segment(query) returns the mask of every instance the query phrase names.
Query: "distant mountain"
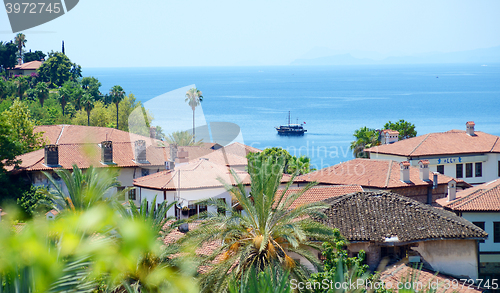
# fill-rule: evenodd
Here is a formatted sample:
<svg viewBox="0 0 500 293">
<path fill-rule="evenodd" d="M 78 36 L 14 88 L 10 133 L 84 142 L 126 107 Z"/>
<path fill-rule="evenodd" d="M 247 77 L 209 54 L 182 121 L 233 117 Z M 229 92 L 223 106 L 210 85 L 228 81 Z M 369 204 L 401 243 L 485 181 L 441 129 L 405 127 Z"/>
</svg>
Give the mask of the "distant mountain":
<svg viewBox="0 0 500 293">
<path fill-rule="evenodd" d="M 500 46 L 488 48 L 457 52 L 452 52 L 446 53 L 436 52 L 421 54 L 410 56 L 391 56 L 378 60 L 370 58 L 357 58 L 348 53 L 314 58 L 300 58 L 293 61 L 290 65 L 347 65 L 370 64 L 421 64 L 444 63 L 480 63 L 484 64 L 491 63 L 500 63 Z"/>
</svg>

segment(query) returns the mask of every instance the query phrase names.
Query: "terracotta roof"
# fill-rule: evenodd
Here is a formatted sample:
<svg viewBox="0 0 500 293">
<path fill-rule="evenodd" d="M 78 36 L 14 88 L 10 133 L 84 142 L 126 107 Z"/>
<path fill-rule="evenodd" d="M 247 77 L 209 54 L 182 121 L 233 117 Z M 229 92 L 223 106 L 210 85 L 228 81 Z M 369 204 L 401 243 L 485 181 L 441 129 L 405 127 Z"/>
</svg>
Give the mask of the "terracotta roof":
<svg viewBox="0 0 500 293">
<path fill-rule="evenodd" d="M 61 144 L 58 146 L 59 158 L 59 165 L 64 169 L 72 169 L 72 165 L 75 164 L 80 168 L 87 168 L 92 165 L 95 167 L 105 167 L 109 165 L 101 164 L 101 149 L 99 145 L 94 143 L 86 144 Z M 157 166 L 163 169 L 166 160 L 164 148 L 151 145 L 146 148 L 146 158 L 149 164 L 145 163 L 135 162 L 134 147 L 134 143 L 125 142 L 120 143 L 113 143 L 113 161 L 115 164 L 108 166 L 120 167 L 140 167 Z M 44 164 L 44 149 L 39 150 L 24 154 L 16 157 L 22 161 L 17 169 L 31 171 L 51 170 L 56 168 L 49 167 Z M 15 168 L 11 166 L 6 170 L 10 171 Z"/>
<path fill-rule="evenodd" d="M 221 179 L 225 182 L 235 183 L 235 181 L 228 168 L 224 166 L 216 164 L 204 159 L 200 159 L 183 165 L 176 166 L 174 170 L 169 170 L 160 172 L 147 176 L 139 178 L 134 180 L 134 185 L 140 187 L 161 190 L 193 189 L 202 188 L 206 188 L 223 187 L 223 184 L 218 180 Z M 250 182 L 248 173 L 241 171 L 235 171 L 244 184 L 249 184 Z"/>
<path fill-rule="evenodd" d="M 225 149 L 226 148 L 222 148 L 220 149 L 212 152 L 206 155 L 201 157 L 201 158 L 206 159 L 211 162 L 215 163 L 219 165 L 232 166 L 244 166 L 248 165 L 248 163 L 246 157 L 237 155 L 232 153 L 228 153 Z"/>
<path fill-rule="evenodd" d="M 326 199 L 336 197 L 350 193 L 361 192 L 363 191 L 362 187 L 358 185 L 338 185 L 336 186 L 323 186 L 315 187 L 311 188 L 294 201 L 294 203 L 289 207 L 292 209 L 307 204 L 322 201 Z M 285 194 L 286 197 L 294 193 L 300 192 L 303 188 L 289 188 Z M 281 196 L 281 190 L 278 190 L 277 196 Z"/>
<path fill-rule="evenodd" d="M 298 177 L 296 181 L 301 181 L 310 182 L 315 181 L 322 183 L 340 185 L 360 185 L 364 187 L 370 187 L 383 189 L 416 186 L 425 186 L 432 185 L 433 176 L 430 174 L 430 181 L 424 181 L 420 179 L 420 172 L 418 168 L 410 166 L 410 183 L 406 183 L 400 180 L 401 179 L 399 162 L 388 160 L 379 160 L 358 158 L 332 166 L 310 173 Z M 446 184 L 454 178 L 440 174 L 438 176 L 438 184 Z M 462 180 L 454 179 L 464 185 L 471 186 Z"/>
<path fill-rule="evenodd" d="M 474 136 L 467 135 L 466 131 L 458 130 L 450 130 L 450 131 L 439 133 L 432 133 L 403 140 L 390 144 L 377 146 L 363 150 L 369 153 L 375 153 L 395 155 L 409 157 L 413 157 L 437 155 L 468 154 L 475 153 L 487 153 L 492 152 L 496 153 L 500 152 L 500 144 L 498 136 L 476 131 Z"/>
<path fill-rule="evenodd" d="M 254 147 L 239 143 L 240 142 L 236 142 L 231 144 L 224 147 L 226 153 L 230 153 L 236 155 L 244 157 L 250 153 L 259 153 L 263 151 L 259 149 Z"/>
<path fill-rule="evenodd" d="M 500 179 L 498 179 L 461 191 L 456 194 L 456 199 L 450 202 L 445 198 L 437 200 L 437 203 L 444 207 L 446 209 L 463 212 L 468 211 L 483 211 L 500 212 Z"/>
<path fill-rule="evenodd" d="M 399 134 L 399 131 L 395 130 L 387 129 L 385 129 L 381 131 L 382 133 L 395 134 Z"/>
<path fill-rule="evenodd" d="M 14 70 L 37 70 L 42 64 L 42 62 L 40 61 L 30 61 L 32 62 L 27 62 L 20 65 L 16 65 L 14 68 Z"/>
<path fill-rule="evenodd" d="M 328 219 L 322 221 L 326 224 L 337 229 L 351 242 L 364 241 L 383 242 L 398 242 L 403 243 L 427 240 L 450 239 L 485 239 L 488 234 L 468 221 L 451 212 L 433 207 L 394 193 L 384 192 L 359 192 L 325 200 L 330 207 L 325 210 Z"/>
<path fill-rule="evenodd" d="M 398 283 L 404 280 L 410 282 L 415 282 L 421 288 L 414 288 L 421 292 L 430 292 L 435 290 L 430 290 L 437 280 L 438 286 L 436 292 L 452 292 L 465 293 L 482 292 L 486 290 L 482 289 L 478 289 L 477 286 L 470 286 L 469 288 L 470 283 L 465 284 L 458 279 L 431 271 L 426 269 L 422 269 L 418 270 L 413 268 L 407 264 L 399 264 L 390 267 L 380 273 L 380 281 L 384 282 L 387 289 L 396 289 Z M 444 285 L 451 287 L 449 289 L 445 290 Z"/>
</svg>

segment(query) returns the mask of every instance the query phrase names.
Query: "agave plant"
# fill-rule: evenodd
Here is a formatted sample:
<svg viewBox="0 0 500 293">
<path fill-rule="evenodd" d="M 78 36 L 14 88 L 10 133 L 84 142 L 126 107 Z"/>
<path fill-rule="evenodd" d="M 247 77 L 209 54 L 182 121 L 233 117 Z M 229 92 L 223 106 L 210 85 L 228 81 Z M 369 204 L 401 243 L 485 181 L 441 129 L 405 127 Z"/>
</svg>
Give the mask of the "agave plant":
<svg viewBox="0 0 500 293">
<path fill-rule="evenodd" d="M 226 292 L 232 276 L 238 279 L 248 279 L 248 273 L 254 270 L 258 273 L 270 267 L 279 267 L 289 272 L 292 277 L 302 280 L 306 279 L 310 272 L 301 264 L 293 260 L 292 253 L 301 256 L 320 270 L 321 265 L 316 255 L 311 252 L 310 248 L 320 249 L 322 241 L 328 241 L 334 233 L 332 229 L 311 219 L 325 217 L 322 211 L 326 206 L 322 203 L 313 203 L 290 209 L 293 202 L 315 184 L 309 184 L 299 192 L 285 197 L 286 192 L 293 182 L 295 175 L 291 179 L 283 190 L 278 191 L 285 166 L 284 158 L 274 158 L 258 156 L 249 158 L 248 169 L 251 176 L 251 190 L 249 194 L 237 176 L 233 173 L 237 186 L 225 184 L 227 189 L 234 197 L 242 208 L 241 213 L 234 209 L 215 215 L 210 213 L 205 220 L 200 223 L 198 227 L 187 234 L 182 243 L 193 243 L 199 246 L 209 243 L 220 243 L 219 247 L 206 257 L 202 257 L 201 264 L 209 268 L 207 273 L 201 275 L 200 280 L 201 289 L 205 292 Z"/>
</svg>

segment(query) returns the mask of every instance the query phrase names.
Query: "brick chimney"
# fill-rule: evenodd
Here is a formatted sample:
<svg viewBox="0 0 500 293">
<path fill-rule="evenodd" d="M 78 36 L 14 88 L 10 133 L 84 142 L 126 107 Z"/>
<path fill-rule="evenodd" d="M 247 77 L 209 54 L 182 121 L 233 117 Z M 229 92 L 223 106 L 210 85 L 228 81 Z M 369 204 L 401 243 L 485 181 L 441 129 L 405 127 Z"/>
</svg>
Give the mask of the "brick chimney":
<svg viewBox="0 0 500 293">
<path fill-rule="evenodd" d="M 420 179 L 424 181 L 429 181 L 429 161 L 427 160 L 421 160 L 418 162 L 419 166 L 419 171 Z"/>
<path fill-rule="evenodd" d="M 155 139 L 156 137 L 156 127 L 150 127 L 150 138 L 151 138 Z"/>
<path fill-rule="evenodd" d="M 22 58 L 18 58 L 18 65 L 22 65 L 23 63 L 23 62 Z"/>
<path fill-rule="evenodd" d="M 189 161 L 189 157 L 188 157 L 189 155 L 187 151 L 184 151 L 184 149 L 180 149 L 177 154 L 179 163 L 184 163 Z"/>
<path fill-rule="evenodd" d="M 147 161 L 146 156 L 146 141 L 144 140 L 138 140 L 134 142 L 135 152 L 135 161 L 138 162 L 145 162 Z"/>
<path fill-rule="evenodd" d="M 456 199 L 456 181 L 452 179 L 448 183 L 448 201 L 452 201 Z"/>
<path fill-rule="evenodd" d="M 106 164 L 107 163 L 113 163 L 113 148 L 112 141 L 105 141 L 101 142 L 101 162 Z"/>
<path fill-rule="evenodd" d="M 386 129 L 385 129 L 381 131 L 381 143 L 382 145 L 387 144 L 391 144 L 398 141 L 399 139 L 399 132 L 394 130 Z"/>
<path fill-rule="evenodd" d="M 410 183 L 410 164 L 408 161 L 404 161 L 400 163 L 400 180 L 406 183 Z"/>
<path fill-rule="evenodd" d="M 475 136 L 475 129 L 474 131 L 475 123 L 472 121 L 468 121 L 466 124 L 466 133 L 471 136 Z"/>
<path fill-rule="evenodd" d="M 177 144 L 171 144 L 169 145 L 170 153 L 170 161 L 175 161 L 177 158 L 178 148 Z"/>
<path fill-rule="evenodd" d="M 51 144 L 45 146 L 45 155 L 44 157 L 45 161 L 45 165 L 51 167 L 55 167 L 59 166 L 58 150 L 58 146 L 53 144 Z"/>
</svg>

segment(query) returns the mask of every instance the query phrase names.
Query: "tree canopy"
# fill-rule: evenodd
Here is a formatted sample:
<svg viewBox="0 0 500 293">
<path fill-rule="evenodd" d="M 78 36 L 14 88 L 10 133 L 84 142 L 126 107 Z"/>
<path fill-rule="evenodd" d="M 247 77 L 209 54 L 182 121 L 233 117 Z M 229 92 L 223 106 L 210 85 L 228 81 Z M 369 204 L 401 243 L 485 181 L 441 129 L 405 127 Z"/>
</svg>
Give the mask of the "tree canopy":
<svg viewBox="0 0 500 293">
<path fill-rule="evenodd" d="M 47 55 L 43 53 L 44 52 L 38 50 L 34 52 L 31 52 L 31 49 L 29 52 L 25 52 L 24 55 L 23 61 L 25 63 L 33 61 L 40 61 L 46 57 Z"/>
<path fill-rule="evenodd" d="M 0 66 L 2 66 L 4 71 L 5 69 L 14 67 L 17 63 L 16 57 L 17 51 L 17 47 L 14 43 L 10 42 L 5 42 L 5 43 L 0 41 Z"/>
<path fill-rule="evenodd" d="M 68 57 L 64 54 L 59 52 L 51 52 L 48 59 L 39 67 L 38 72 L 40 81 L 51 82 L 53 87 L 58 87 L 62 86 L 65 82 L 70 80 L 74 80 L 81 77 L 81 67 L 75 63 L 72 63 Z"/>
<path fill-rule="evenodd" d="M 389 121 L 389 122 L 385 124 L 383 129 L 388 129 L 395 130 L 399 131 L 399 140 L 403 140 L 408 138 L 415 137 L 417 136 L 417 132 L 415 129 L 415 125 L 402 119 L 398 120 L 400 121 L 394 122 Z"/>
</svg>

